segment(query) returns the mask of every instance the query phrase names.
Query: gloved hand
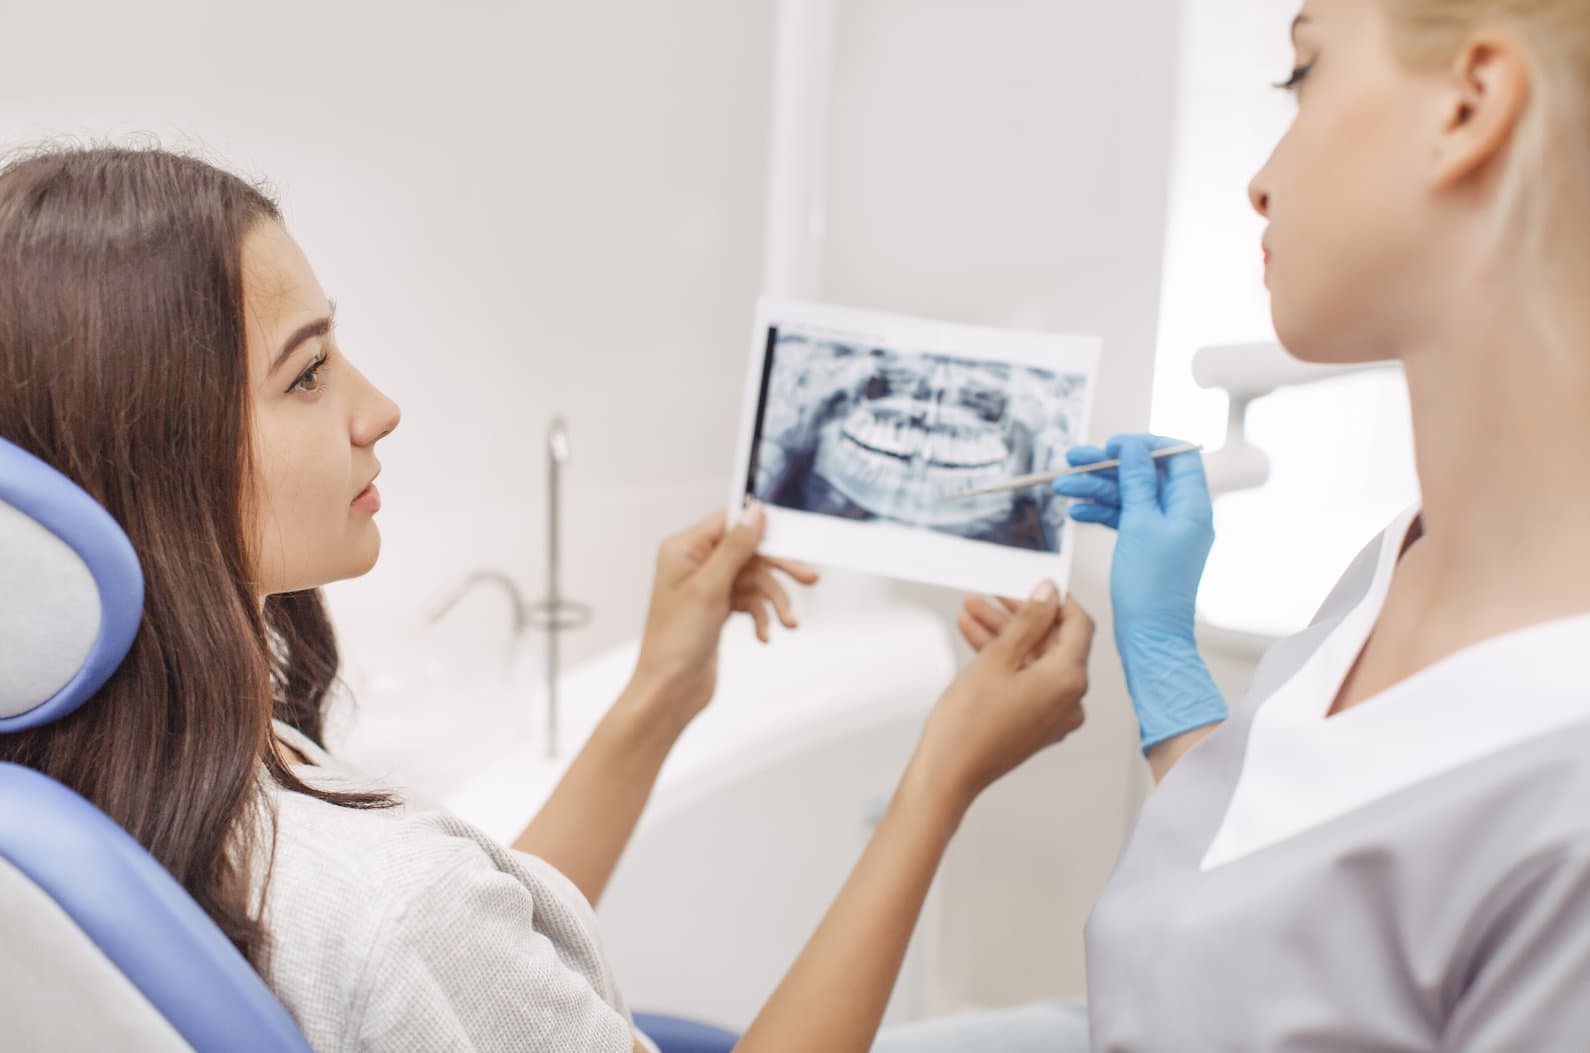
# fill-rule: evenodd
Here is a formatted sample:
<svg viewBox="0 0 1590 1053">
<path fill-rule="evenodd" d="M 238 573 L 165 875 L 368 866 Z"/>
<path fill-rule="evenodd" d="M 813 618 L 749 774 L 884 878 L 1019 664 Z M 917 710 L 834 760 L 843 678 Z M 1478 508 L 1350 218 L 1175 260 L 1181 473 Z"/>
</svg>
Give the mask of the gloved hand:
<svg viewBox="0 0 1590 1053">
<path fill-rule="evenodd" d="M 1085 445 L 1068 450 L 1068 462 L 1074 466 L 1120 457 L 1120 468 L 1065 477 L 1054 482 L 1055 493 L 1077 500 L 1069 514 L 1079 522 L 1103 524 L 1119 531 L 1110 573 L 1115 638 L 1139 724 L 1144 751 L 1165 740 L 1226 718 L 1227 706 L 1196 649 L 1194 630 L 1197 590 L 1214 537 L 1210 496 L 1200 456 L 1195 451 L 1153 461 L 1150 450 L 1177 444 L 1179 440 L 1131 435 L 1113 437 L 1104 449 Z"/>
</svg>

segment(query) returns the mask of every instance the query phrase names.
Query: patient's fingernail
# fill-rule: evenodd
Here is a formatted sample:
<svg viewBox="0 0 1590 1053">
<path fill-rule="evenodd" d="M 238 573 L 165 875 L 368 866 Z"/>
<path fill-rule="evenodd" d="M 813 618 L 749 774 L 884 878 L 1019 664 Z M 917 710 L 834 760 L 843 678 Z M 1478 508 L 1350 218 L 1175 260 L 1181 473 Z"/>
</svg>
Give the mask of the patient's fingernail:
<svg viewBox="0 0 1590 1053">
<path fill-rule="evenodd" d="M 760 527 L 764 518 L 763 506 L 760 502 L 753 500 L 748 503 L 744 517 L 744 521 L 753 528 Z"/>
<path fill-rule="evenodd" d="M 1044 579 L 1036 586 L 1031 595 L 1033 601 L 1041 603 L 1050 603 L 1058 601 L 1058 591 L 1052 580 Z"/>
</svg>

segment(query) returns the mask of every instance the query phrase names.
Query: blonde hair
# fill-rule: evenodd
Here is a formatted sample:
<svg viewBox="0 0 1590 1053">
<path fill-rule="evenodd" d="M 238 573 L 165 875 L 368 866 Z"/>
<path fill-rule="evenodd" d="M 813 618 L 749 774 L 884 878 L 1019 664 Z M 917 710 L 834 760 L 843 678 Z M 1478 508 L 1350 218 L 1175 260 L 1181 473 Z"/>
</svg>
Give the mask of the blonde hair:
<svg viewBox="0 0 1590 1053">
<path fill-rule="evenodd" d="M 1551 263 L 1550 252 L 1590 245 L 1590 230 L 1562 232 L 1571 241 L 1553 244 L 1548 241 L 1561 227 L 1558 214 L 1561 206 L 1576 202 L 1579 218 L 1590 221 L 1590 7 L 1585 0 L 1381 0 L 1390 22 L 1392 45 L 1399 59 L 1412 70 L 1432 69 L 1451 61 L 1474 35 L 1486 29 L 1502 29 L 1515 35 L 1527 50 L 1532 66 L 1530 97 L 1513 138 L 1506 169 L 1502 174 L 1490 249 L 1540 271 L 1525 274 L 1529 288 L 1545 291 L 1544 273 Z M 1548 336 L 1558 335 L 1546 296 L 1534 297 Z"/>
</svg>

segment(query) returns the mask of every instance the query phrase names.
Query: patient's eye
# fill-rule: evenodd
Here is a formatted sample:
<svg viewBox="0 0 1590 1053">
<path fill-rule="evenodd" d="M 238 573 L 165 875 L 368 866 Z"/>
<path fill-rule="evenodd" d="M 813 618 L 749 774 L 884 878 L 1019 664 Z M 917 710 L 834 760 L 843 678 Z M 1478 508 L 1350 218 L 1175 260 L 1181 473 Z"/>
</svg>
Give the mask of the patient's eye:
<svg viewBox="0 0 1590 1053">
<path fill-rule="evenodd" d="M 301 372 L 288 389 L 289 393 L 297 391 L 314 394 L 322 390 L 325 382 L 320 376 L 320 371 L 325 364 L 328 356 L 323 352 Z"/>
</svg>

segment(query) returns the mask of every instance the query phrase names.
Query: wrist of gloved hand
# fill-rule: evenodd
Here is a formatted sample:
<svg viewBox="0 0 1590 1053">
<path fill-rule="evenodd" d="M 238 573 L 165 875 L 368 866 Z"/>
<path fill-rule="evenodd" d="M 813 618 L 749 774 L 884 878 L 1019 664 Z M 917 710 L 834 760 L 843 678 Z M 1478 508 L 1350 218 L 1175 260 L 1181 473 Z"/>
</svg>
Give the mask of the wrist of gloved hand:
<svg viewBox="0 0 1590 1053">
<path fill-rule="evenodd" d="M 1128 689 L 1139 724 L 1142 748 L 1145 753 L 1153 746 L 1191 730 L 1225 720 L 1228 714 L 1227 704 L 1203 661 L 1190 632 L 1184 636 L 1155 633 L 1118 634 L 1117 643 L 1126 675 Z"/>
</svg>

